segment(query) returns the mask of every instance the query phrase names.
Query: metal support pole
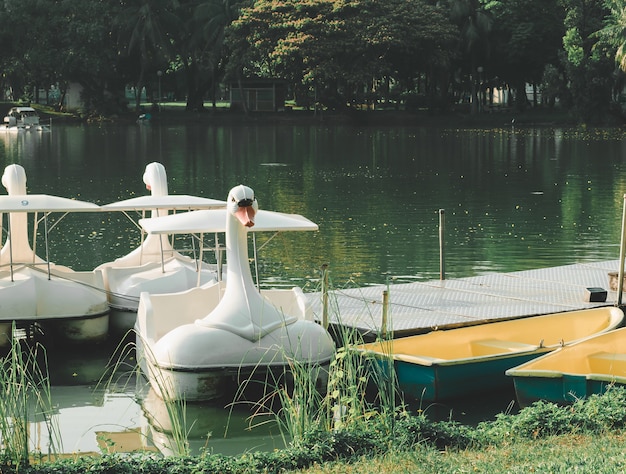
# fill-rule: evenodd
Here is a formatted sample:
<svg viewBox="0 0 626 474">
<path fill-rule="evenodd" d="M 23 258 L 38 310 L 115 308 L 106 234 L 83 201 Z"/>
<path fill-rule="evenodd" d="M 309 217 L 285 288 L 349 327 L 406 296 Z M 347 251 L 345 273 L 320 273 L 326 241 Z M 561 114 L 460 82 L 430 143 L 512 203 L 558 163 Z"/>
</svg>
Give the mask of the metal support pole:
<svg viewBox="0 0 626 474">
<path fill-rule="evenodd" d="M 439 236 L 440 258 L 440 280 L 446 280 L 445 271 L 445 248 L 444 244 L 445 228 L 445 209 L 439 209 Z"/>
<path fill-rule="evenodd" d="M 324 264 L 321 266 L 322 276 L 322 324 L 323 328 L 327 330 L 329 326 L 328 309 L 328 264 Z"/>
<path fill-rule="evenodd" d="M 47 212 L 44 212 L 44 232 L 45 240 L 44 238 L 45 246 L 45 251 L 47 268 L 48 276 L 48 280 L 51 280 L 51 269 L 49 252 L 48 233 L 48 222 L 47 218 L 48 214 Z M 32 257 L 36 258 L 34 255 Z"/>
<path fill-rule="evenodd" d="M 624 271 L 624 263 L 626 251 L 626 193 L 624 197 L 622 224 L 621 242 L 620 249 L 619 265 L 618 280 L 618 291 L 616 303 L 618 306 L 622 304 L 623 285 Z"/>
</svg>

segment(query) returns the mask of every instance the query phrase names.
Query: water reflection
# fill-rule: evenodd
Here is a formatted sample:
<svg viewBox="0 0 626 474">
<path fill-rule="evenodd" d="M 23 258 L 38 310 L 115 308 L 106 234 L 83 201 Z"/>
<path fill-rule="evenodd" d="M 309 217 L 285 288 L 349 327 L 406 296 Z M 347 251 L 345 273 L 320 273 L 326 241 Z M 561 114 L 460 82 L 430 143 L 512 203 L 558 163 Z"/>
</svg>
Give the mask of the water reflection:
<svg viewBox="0 0 626 474">
<path fill-rule="evenodd" d="M 46 351 L 50 377 L 54 424 L 60 433 L 62 451 L 67 453 L 112 452 L 128 452 L 136 450 L 149 450 L 167 454 L 177 454 L 172 416 L 163 400 L 156 395 L 147 382 L 137 371 L 132 345 L 110 343 L 102 346 L 79 350 L 54 347 Z M 183 409 L 174 420 L 174 424 L 180 421 L 188 436 L 189 448 L 194 455 L 204 451 L 233 455 L 252 450 L 272 450 L 285 446 L 273 415 L 246 402 L 223 399 L 210 403 L 190 403 L 174 406 Z M 45 453 L 54 434 L 50 433 L 44 419 L 32 419 L 33 448 Z"/>
<path fill-rule="evenodd" d="M 183 407 L 185 424 L 183 428 L 188 434 L 189 444 L 192 453 L 199 453 L 205 451 L 230 455 L 235 455 L 250 451 L 270 451 L 284 447 L 284 443 L 273 415 L 255 409 L 244 403 L 233 404 L 226 400 L 221 403 L 187 403 Z M 178 453 L 174 432 L 177 428 L 172 425 L 172 417 L 165 402 L 150 388 L 143 386 L 140 401 L 145 421 L 142 431 L 148 446 L 153 446 L 166 455 L 174 455 Z"/>
</svg>

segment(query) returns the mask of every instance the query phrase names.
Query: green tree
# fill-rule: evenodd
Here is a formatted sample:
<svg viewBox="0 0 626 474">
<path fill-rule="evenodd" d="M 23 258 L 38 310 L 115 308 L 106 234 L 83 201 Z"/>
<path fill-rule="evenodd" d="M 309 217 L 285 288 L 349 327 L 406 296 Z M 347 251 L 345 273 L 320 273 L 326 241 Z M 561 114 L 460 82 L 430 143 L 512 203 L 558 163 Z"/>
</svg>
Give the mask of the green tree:
<svg viewBox="0 0 626 474">
<path fill-rule="evenodd" d="M 599 35 L 602 39 L 615 48 L 615 59 L 621 70 L 626 72 L 626 2 L 623 0 L 605 0 L 605 6 L 608 12 L 603 28 L 599 31 Z"/>
<path fill-rule="evenodd" d="M 487 0 L 449 0 L 450 6 L 450 17 L 452 21 L 459 28 L 458 47 L 461 68 L 463 75 L 469 75 L 469 82 L 471 94 L 471 112 L 475 115 L 479 110 L 478 86 L 482 75 L 481 69 L 487 62 L 490 56 L 490 35 L 493 24 L 493 17 L 486 7 Z"/>
<path fill-rule="evenodd" d="M 121 45 L 125 50 L 128 57 L 137 58 L 139 65 L 135 82 L 135 109 L 139 110 L 142 90 L 146 84 L 147 75 L 156 76 L 157 72 L 167 68 L 168 60 L 172 57 L 171 46 L 171 32 L 176 30 L 180 23 L 179 18 L 174 12 L 179 3 L 175 0 L 127 0 L 117 19 Z"/>
<path fill-rule="evenodd" d="M 270 0 L 261 0 L 242 10 L 241 15 L 229 28 L 229 45 L 231 49 L 229 72 L 231 77 L 252 76 L 279 76 L 290 81 L 300 100 L 310 90 L 315 91 L 316 100 L 333 109 L 343 109 L 373 90 L 375 82 L 390 79 L 410 83 L 419 72 L 447 62 L 448 45 L 452 38 L 452 29 L 440 9 L 420 0 L 390 0 L 383 2 L 372 0 L 318 0 L 274 2 Z"/>
<path fill-rule="evenodd" d="M 564 53 L 563 60 L 567 74 L 572 105 L 572 110 L 579 120 L 585 122 L 594 122 L 601 121 L 605 118 L 611 102 L 611 95 L 614 58 L 614 53 L 599 41 L 598 31 L 602 30 L 604 19 L 608 12 L 605 7 L 604 0 L 561 0 L 566 12 L 564 23 L 565 29 L 563 40 Z"/>
<path fill-rule="evenodd" d="M 191 0 L 181 2 L 178 14 L 181 21 L 180 28 L 172 34 L 176 57 L 171 66 L 173 70 L 182 71 L 184 75 L 187 92 L 187 99 L 186 110 L 203 110 L 205 95 L 209 94 L 215 107 L 216 91 L 224 72 L 226 51 L 224 45 L 226 27 L 237 17 L 240 3 L 232 0 Z"/>
<path fill-rule="evenodd" d="M 47 90 L 51 84 L 58 84 L 63 92 L 69 83 L 78 83 L 82 88 L 86 108 L 106 113 L 117 112 L 121 103 L 119 93 L 123 90 L 118 61 L 117 47 L 111 36 L 111 23 L 118 4 L 94 0 L 22 0 L 2 2 L 0 6 L 0 28 L 4 37 L 0 59 L 5 83 L 13 92 L 13 99 L 34 99 L 39 88 Z"/>
<path fill-rule="evenodd" d="M 520 109 L 526 105 L 526 83 L 535 85 L 541 82 L 547 65 L 560 66 L 559 56 L 562 46 L 564 12 L 558 0 L 492 0 L 488 7 L 494 18 L 494 26 L 492 34 L 492 42 L 493 46 L 491 59 L 488 63 L 490 75 L 497 76 L 503 81 L 511 85 L 515 92 L 516 103 Z"/>
</svg>

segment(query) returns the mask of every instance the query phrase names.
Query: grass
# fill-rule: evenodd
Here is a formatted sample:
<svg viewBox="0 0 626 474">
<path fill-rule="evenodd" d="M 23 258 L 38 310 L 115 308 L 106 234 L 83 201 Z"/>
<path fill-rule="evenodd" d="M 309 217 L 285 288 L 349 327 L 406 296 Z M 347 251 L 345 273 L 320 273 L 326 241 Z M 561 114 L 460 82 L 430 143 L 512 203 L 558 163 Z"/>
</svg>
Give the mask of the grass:
<svg viewBox="0 0 626 474">
<path fill-rule="evenodd" d="M 498 474 L 503 473 L 511 474 L 544 473 L 569 473 L 573 472 L 595 474 L 623 473 L 626 469 L 626 459 L 624 455 L 624 446 L 626 435 L 623 431 L 602 434 L 601 436 L 570 434 L 550 437 L 545 439 L 515 443 L 514 447 L 508 446 L 493 446 L 488 449 L 472 449 L 439 451 L 427 446 L 418 446 L 412 451 L 393 451 L 374 458 L 362 457 L 352 462 L 333 462 L 299 471 L 308 474 L 401 474 L 482 473 Z"/>
<path fill-rule="evenodd" d="M 13 467 L 17 470 L 28 465 L 32 459 L 42 460 L 56 456 L 60 450 L 61 443 L 58 428 L 55 421 L 50 394 L 50 383 L 47 370 L 47 359 L 45 349 L 39 344 L 23 348 L 20 340 L 13 336 L 8 353 L 0 362 L 0 453 L 3 464 Z M 41 447 L 41 438 L 31 434 L 30 425 L 37 419 L 43 420 L 48 437 L 45 447 Z M 14 323 L 11 333 L 16 334 Z"/>
<path fill-rule="evenodd" d="M 308 432 L 299 446 L 292 444 L 285 449 L 269 453 L 256 452 L 234 457 L 206 453 L 197 457 L 175 456 L 164 458 L 144 453 L 129 455 L 107 455 L 96 458 L 77 458 L 32 466 L 28 470 L 2 469 L 2 473 L 25 472 L 30 474 L 75 473 L 84 472 L 118 474 L 175 472 L 181 474 L 205 472 L 236 473 L 360 473 L 364 474 L 405 473 L 419 474 L 460 473 L 601 473 L 617 473 L 626 470 L 624 447 L 626 439 L 626 389 L 613 388 L 603 395 L 596 395 L 568 406 L 541 403 L 525 408 L 517 415 L 502 414 L 495 420 L 471 428 L 451 422 L 432 422 L 424 415 L 401 415 L 397 417 L 394 433 L 389 433 L 375 418 L 346 430 Z"/>
</svg>

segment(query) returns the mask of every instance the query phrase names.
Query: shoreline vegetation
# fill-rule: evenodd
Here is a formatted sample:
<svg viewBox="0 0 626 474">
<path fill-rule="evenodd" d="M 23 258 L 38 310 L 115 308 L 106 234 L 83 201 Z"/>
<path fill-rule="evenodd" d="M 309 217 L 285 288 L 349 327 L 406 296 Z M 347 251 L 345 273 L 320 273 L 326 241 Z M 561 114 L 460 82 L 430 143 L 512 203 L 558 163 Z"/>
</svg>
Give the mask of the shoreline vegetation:
<svg viewBox="0 0 626 474">
<path fill-rule="evenodd" d="M 427 411 L 414 415 L 398 412 L 391 427 L 375 417 L 352 425 L 350 429 L 308 431 L 298 442 L 293 442 L 285 449 L 272 452 L 252 452 L 237 456 L 226 456 L 207 452 L 198 456 L 176 456 L 164 457 L 146 452 L 75 456 L 53 462 L 33 463 L 16 467 L 5 459 L 0 465 L 0 472 L 36 474 L 68 473 L 147 474 L 171 472 L 181 474 L 214 473 L 276 473 L 329 474 L 334 473 L 385 474 L 389 473 L 438 474 L 443 472 L 522 473 L 535 472 L 548 473 L 617 473 L 626 470 L 624 443 L 626 439 L 626 391 L 622 388 L 609 388 L 606 393 L 566 406 L 538 402 L 514 415 L 501 414 L 493 421 L 483 422 L 475 427 L 467 427 L 451 421 L 433 422 L 428 419 Z"/>
<path fill-rule="evenodd" d="M 129 109 L 128 113 L 122 115 L 102 116 L 82 116 L 78 113 L 55 112 L 51 108 L 34 104 L 44 121 L 51 119 L 55 122 L 66 123 L 134 123 L 138 121 L 141 114 L 149 114 L 149 119 L 143 122 L 230 125 L 253 123 L 266 123 L 292 125 L 343 125 L 366 126 L 409 126 L 500 127 L 523 126 L 587 126 L 578 122 L 575 118 L 565 110 L 557 108 L 529 108 L 523 111 L 518 111 L 512 108 L 503 108 L 495 107 L 489 111 L 473 115 L 463 107 L 446 111 L 431 111 L 423 109 L 413 111 L 399 110 L 388 108 L 372 110 L 351 109 L 341 112 L 321 110 L 288 109 L 277 112 L 247 112 L 230 110 L 226 104 L 220 103 L 216 108 L 207 103 L 202 111 L 186 111 L 184 102 L 162 103 L 160 108 L 153 104 L 144 104 L 140 113 Z M 609 115 L 600 126 L 624 126 L 624 119 L 617 115 Z M 7 110 L 16 104 L 4 104 Z"/>
</svg>

